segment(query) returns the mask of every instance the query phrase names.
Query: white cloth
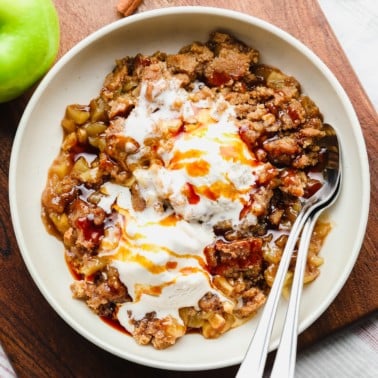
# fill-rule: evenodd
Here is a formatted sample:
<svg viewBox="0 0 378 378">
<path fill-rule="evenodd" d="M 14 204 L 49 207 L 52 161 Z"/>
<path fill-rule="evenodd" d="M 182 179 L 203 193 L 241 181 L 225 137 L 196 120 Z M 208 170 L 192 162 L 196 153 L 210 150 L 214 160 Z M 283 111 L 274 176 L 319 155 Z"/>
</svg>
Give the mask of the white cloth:
<svg viewBox="0 0 378 378">
<path fill-rule="evenodd" d="M 378 322 L 377 313 L 375 315 L 336 334 L 331 336 L 298 354 L 296 372 L 296 378 L 369 378 L 378 377 Z M 376 109 L 378 108 L 378 0 L 318 0 L 324 12 L 352 65 L 364 88 Z M 6 355 L 0 345 L 0 378 L 16 378 L 15 374 Z"/>
<path fill-rule="evenodd" d="M 326 339 L 299 353 L 297 360 L 296 371 L 295 377 L 300 378 L 374 378 L 378 377 L 378 321 L 376 316 L 374 316 L 326 338 Z"/>
<path fill-rule="evenodd" d="M 377 110 L 378 110 L 378 12 L 378 0 L 318 0 L 318 1 L 343 49 L 350 61 L 366 92 Z"/>
</svg>

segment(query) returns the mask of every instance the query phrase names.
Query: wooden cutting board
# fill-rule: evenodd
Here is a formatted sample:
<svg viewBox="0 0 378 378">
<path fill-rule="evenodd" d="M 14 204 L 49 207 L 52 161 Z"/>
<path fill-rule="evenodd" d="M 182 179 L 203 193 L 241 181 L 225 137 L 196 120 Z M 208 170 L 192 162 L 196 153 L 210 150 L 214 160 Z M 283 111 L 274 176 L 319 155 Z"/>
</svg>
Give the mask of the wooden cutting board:
<svg viewBox="0 0 378 378">
<path fill-rule="evenodd" d="M 18 122 L 31 94 L 32 90 L 24 96 L 7 104 L 0 105 L 0 301 L 1 315 L 0 319 L 1 341 L 19 377 L 108 377 L 124 375 L 130 377 L 152 376 L 157 377 L 204 377 L 211 373 L 220 377 L 230 377 L 235 375 L 237 367 L 231 367 L 211 372 L 200 372 L 192 373 L 163 371 L 137 365 L 114 356 L 96 347 L 72 330 L 52 309 L 40 293 L 28 273 L 19 252 L 11 225 L 8 201 L 8 170 L 11 147 Z M 286 0 L 277 5 L 277 0 L 241 0 L 232 2 L 227 0 L 181 0 L 145 0 L 139 7 L 139 11 L 177 5 L 203 5 L 230 8 L 264 19 L 289 32 L 308 46 L 329 66 L 347 91 L 357 112 L 366 140 L 370 161 L 372 181 L 371 209 L 367 233 L 356 265 L 346 284 L 336 299 L 324 314 L 306 331 L 300 336 L 300 349 L 308 346 L 341 328 L 376 311 L 378 307 L 377 279 L 378 211 L 378 116 L 361 87 L 356 76 L 315 0 Z M 55 0 L 61 23 L 61 45 L 60 56 L 86 36 L 100 27 L 121 17 L 115 10 L 116 0 Z"/>
</svg>

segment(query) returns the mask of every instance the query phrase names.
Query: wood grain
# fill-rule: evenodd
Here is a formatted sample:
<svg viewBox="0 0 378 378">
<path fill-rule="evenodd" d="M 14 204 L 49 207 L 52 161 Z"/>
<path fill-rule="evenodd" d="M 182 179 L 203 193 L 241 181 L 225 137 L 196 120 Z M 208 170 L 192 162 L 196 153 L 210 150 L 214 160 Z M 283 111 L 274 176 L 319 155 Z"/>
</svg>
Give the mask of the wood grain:
<svg viewBox="0 0 378 378">
<path fill-rule="evenodd" d="M 19 252 L 11 225 L 8 198 L 8 172 L 11 147 L 20 117 L 33 90 L 32 89 L 22 97 L 9 103 L 0 106 L 0 275 L 1 341 L 19 377 L 109 377 L 125 375 L 129 377 L 151 376 L 158 377 L 206 377 L 208 372 L 189 373 L 157 370 L 137 365 L 114 356 L 98 348 L 73 331 L 52 309 L 41 295 L 28 273 Z M 203 5 L 229 8 L 259 17 L 273 23 L 292 34 L 312 49 L 333 71 L 346 90 L 357 112 L 367 144 L 371 173 L 371 208 L 367 233 L 356 265 L 345 286 L 331 306 L 309 329 L 300 336 L 300 349 L 305 347 L 378 309 L 378 296 L 375 289 L 378 285 L 377 265 L 378 225 L 378 117 L 357 79 L 350 65 L 315 0 L 298 1 L 286 0 L 278 8 L 276 0 L 241 0 L 233 2 L 222 0 L 204 1 L 144 0 L 138 11 L 177 5 Z M 59 56 L 61 56 L 85 36 L 120 17 L 116 10 L 117 0 L 94 0 L 90 2 L 83 0 L 55 0 L 61 23 L 61 45 Z M 220 377 L 233 377 L 238 367 L 231 367 L 210 372 Z"/>
</svg>

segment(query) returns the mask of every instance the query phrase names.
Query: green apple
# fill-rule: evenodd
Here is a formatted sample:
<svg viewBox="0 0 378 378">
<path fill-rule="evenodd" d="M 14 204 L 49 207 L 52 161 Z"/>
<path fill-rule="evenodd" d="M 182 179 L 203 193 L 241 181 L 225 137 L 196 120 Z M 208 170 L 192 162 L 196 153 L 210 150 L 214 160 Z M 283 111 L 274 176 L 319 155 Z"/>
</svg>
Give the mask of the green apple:
<svg viewBox="0 0 378 378">
<path fill-rule="evenodd" d="M 60 33 L 58 16 L 55 7 L 51 0 L 0 0 L 0 102 L 6 102 L 19 96 L 42 77 L 50 67 L 56 58 L 59 46 L 59 37 Z"/>
</svg>

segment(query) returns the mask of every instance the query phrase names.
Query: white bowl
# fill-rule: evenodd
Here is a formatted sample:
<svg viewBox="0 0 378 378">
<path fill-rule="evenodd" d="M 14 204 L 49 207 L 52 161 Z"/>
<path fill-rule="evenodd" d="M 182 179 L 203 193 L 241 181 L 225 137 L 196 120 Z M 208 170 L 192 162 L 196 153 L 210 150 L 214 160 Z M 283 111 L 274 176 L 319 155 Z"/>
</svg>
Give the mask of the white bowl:
<svg viewBox="0 0 378 378">
<path fill-rule="evenodd" d="M 367 155 L 361 130 L 353 108 L 343 89 L 328 68 L 306 47 L 287 33 L 261 20 L 232 11 L 202 7 L 178 7 L 147 12 L 126 18 L 104 27 L 81 42 L 71 50 L 51 69 L 35 92 L 27 107 L 19 125 L 12 152 L 10 168 L 10 202 L 13 225 L 22 255 L 29 271 L 45 298 L 62 318 L 79 333 L 100 347 L 118 356 L 137 363 L 159 368 L 177 370 L 197 370 L 218 368 L 240 363 L 245 353 L 259 317 L 213 341 L 194 334 L 185 336 L 173 347 L 160 351 L 148 346 L 140 346 L 130 337 L 108 326 L 89 310 L 83 302 L 72 299 L 69 287 L 72 279 L 64 260 L 62 244 L 47 233 L 40 217 L 41 195 L 46 182 L 48 168 L 59 151 L 62 135 L 60 124 L 66 105 L 73 103 L 85 104 L 98 93 L 106 74 L 112 69 L 115 59 L 140 52 L 148 54 L 156 51 L 175 52 L 181 47 L 195 40 L 206 41 L 210 31 L 221 29 L 229 32 L 260 51 L 263 62 L 277 67 L 299 79 L 303 89 L 319 106 L 327 122 L 336 128 L 341 139 L 343 153 L 344 179 L 340 198 L 328 213 L 334 226 L 322 251 L 325 261 L 318 279 L 304 290 L 300 314 L 300 330 L 302 331 L 317 319 L 327 308 L 341 289 L 353 268 L 363 240 L 368 216 L 369 198 L 369 172 Z M 279 330 L 284 320 L 284 307 L 280 306 L 269 349 L 274 349 L 278 344 Z"/>
</svg>

